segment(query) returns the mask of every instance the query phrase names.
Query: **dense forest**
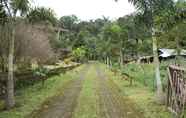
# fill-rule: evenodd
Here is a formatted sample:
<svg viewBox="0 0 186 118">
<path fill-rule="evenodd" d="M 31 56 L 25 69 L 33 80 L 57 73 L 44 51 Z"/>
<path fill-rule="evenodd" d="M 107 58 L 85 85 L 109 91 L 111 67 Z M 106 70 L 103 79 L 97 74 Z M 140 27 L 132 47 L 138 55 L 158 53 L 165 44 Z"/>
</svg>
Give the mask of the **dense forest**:
<svg viewBox="0 0 186 118">
<path fill-rule="evenodd" d="M 135 78 L 135 76 L 142 79 L 133 79 L 143 85 L 153 89 L 153 95 L 155 95 L 158 103 L 162 103 L 165 98 L 166 79 L 165 75 L 167 74 L 166 70 L 161 68 L 167 68 L 168 65 L 162 67 L 159 61 L 158 49 L 175 49 L 176 53 L 176 57 L 173 62 L 180 65 L 183 59 L 178 57 L 182 54 L 181 53 L 186 47 L 186 0 L 127 0 L 135 6 L 136 10 L 134 13 L 126 15 L 114 20 L 104 16 L 101 18 L 87 21 L 83 21 L 75 15 L 63 16 L 59 19 L 53 9 L 42 7 L 32 7 L 32 1 L 26 0 L 0 0 L 0 92 L 3 88 L 3 84 L 5 84 L 5 92 L 0 93 L 0 95 L 6 101 L 5 108 L 11 110 L 16 104 L 16 91 L 20 89 L 19 79 L 15 75 L 22 73 L 28 72 L 41 77 L 45 78 L 49 72 L 45 67 L 47 65 L 54 65 L 57 63 L 63 62 L 67 64 L 73 62 L 80 64 L 86 63 L 90 61 L 98 61 L 107 65 L 107 67 L 113 71 L 129 78 Z M 153 61 L 150 65 L 152 66 L 152 73 L 148 72 L 149 65 L 140 65 L 139 59 L 143 57 L 149 57 L 153 57 Z M 145 81 L 149 73 L 151 74 L 151 79 Z M 147 73 L 142 75 L 144 77 L 141 77 L 141 73 Z"/>
</svg>

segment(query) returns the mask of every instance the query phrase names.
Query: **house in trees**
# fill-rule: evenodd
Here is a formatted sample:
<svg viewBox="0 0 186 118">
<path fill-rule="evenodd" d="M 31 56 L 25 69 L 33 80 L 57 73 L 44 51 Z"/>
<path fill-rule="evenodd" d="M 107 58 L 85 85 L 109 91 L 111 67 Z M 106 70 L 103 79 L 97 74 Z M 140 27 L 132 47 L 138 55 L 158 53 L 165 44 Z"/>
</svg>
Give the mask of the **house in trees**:
<svg viewBox="0 0 186 118">
<path fill-rule="evenodd" d="M 186 58 L 186 50 L 183 50 L 183 49 L 179 51 L 178 51 L 175 49 L 171 49 L 161 48 L 163 49 L 159 49 L 159 57 L 160 61 L 164 60 L 173 59 L 178 55 L 182 57 Z"/>
<path fill-rule="evenodd" d="M 176 59 L 174 58 L 178 55 L 180 56 L 186 58 L 186 50 L 180 50 L 179 53 L 179 55 L 178 52 L 176 49 L 170 49 L 162 48 L 158 50 L 159 58 L 160 62 L 164 60 Z M 152 63 L 153 61 L 153 56 L 141 56 L 143 57 L 139 57 L 138 62 L 139 63 Z"/>
</svg>

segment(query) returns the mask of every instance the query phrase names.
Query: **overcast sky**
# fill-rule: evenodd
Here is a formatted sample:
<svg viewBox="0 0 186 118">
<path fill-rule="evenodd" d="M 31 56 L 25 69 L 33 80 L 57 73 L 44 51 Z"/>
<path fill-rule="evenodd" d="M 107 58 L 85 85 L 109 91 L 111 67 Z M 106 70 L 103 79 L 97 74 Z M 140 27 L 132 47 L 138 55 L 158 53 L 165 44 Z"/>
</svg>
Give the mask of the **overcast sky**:
<svg viewBox="0 0 186 118">
<path fill-rule="evenodd" d="M 125 15 L 134 12 L 134 8 L 129 2 L 128 4 L 128 0 L 119 0 L 119 2 L 114 2 L 114 0 L 34 0 L 34 6 L 43 6 L 51 8 L 55 11 L 58 17 L 60 17 L 66 15 L 71 15 L 73 14 L 77 16 L 82 20 L 87 20 L 99 18 L 102 18 L 102 16 L 109 17 L 110 19 L 114 19 Z"/>
</svg>

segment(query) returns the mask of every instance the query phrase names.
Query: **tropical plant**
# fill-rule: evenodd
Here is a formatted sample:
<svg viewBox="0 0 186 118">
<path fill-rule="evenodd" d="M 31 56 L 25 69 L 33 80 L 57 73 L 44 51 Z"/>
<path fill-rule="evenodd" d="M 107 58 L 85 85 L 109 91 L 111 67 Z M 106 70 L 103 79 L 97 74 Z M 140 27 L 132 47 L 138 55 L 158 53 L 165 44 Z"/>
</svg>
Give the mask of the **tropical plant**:
<svg viewBox="0 0 186 118">
<path fill-rule="evenodd" d="M 41 7 L 37 7 L 35 8 L 30 10 L 30 11 L 27 16 L 27 17 L 29 21 L 29 22 L 38 24 L 39 23 L 49 24 L 55 26 L 57 25 L 57 19 L 55 14 L 53 10 L 49 8 Z"/>
<path fill-rule="evenodd" d="M 157 97 L 159 102 L 161 103 L 163 99 L 162 100 L 163 96 L 162 84 L 160 76 L 159 62 L 158 55 L 158 51 L 157 43 L 158 45 L 157 37 L 158 29 L 157 29 L 155 24 L 156 24 L 154 19 L 157 15 L 163 11 L 167 11 L 167 10 L 171 9 L 174 3 L 172 0 L 166 1 L 168 0 L 129 0 L 129 2 L 133 3 L 133 4 L 138 10 L 139 11 L 143 13 L 144 19 L 146 22 L 147 20 L 146 24 L 150 29 L 152 37 L 153 46 L 153 50 L 154 60 L 155 71 L 157 86 Z"/>
<path fill-rule="evenodd" d="M 80 47 L 78 48 L 74 50 L 73 50 L 72 54 L 76 61 L 79 62 L 83 62 L 85 58 L 86 54 L 86 49 L 84 47 Z"/>
<path fill-rule="evenodd" d="M 16 16 L 18 15 L 18 11 L 19 12 L 21 16 L 25 15 L 29 9 L 29 1 L 27 0 L 1 0 L 1 4 L 2 3 L 4 8 L 7 13 L 8 17 L 6 18 L 10 19 L 7 21 L 10 23 L 11 31 L 11 36 L 9 44 L 9 50 L 8 67 L 8 71 L 7 88 L 7 96 L 6 105 L 7 109 L 13 108 L 15 104 L 14 93 L 14 80 L 13 76 L 14 66 L 14 51 L 15 35 L 15 26 Z"/>
</svg>

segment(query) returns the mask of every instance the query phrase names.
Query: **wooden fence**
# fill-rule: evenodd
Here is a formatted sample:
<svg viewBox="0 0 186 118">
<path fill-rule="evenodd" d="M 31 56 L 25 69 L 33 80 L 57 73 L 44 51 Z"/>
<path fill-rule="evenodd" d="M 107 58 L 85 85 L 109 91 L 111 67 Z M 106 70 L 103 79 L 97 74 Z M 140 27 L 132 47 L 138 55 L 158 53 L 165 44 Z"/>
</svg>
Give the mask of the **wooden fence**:
<svg viewBox="0 0 186 118">
<path fill-rule="evenodd" d="M 18 73 L 14 73 L 14 77 L 15 83 L 18 83 L 14 85 L 17 85 L 19 83 L 24 83 L 26 82 L 31 83 L 41 81 L 44 83 L 44 82 L 46 79 L 59 74 L 64 73 L 69 70 L 71 70 L 76 67 L 80 65 L 78 64 L 76 65 L 75 65 L 67 67 L 61 67 L 53 69 L 52 69 L 47 73 L 47 77 L 45 78 L 40 77 L 35 75 L 33 72 L 34 71 L 30 71 Z M 2 97 L 3 99 L 6 92 L 6 79 L 8 74 L 6 73 L 0 73 L 0 100 Z M 16 89 L 16 86 L 15 87 Z"/>
<path fill-rule="evenodd" d="M 185 97 L 186 99 L 186 69 L 179 66 L 178 66 L 173 65 L 169 66 L 167 70 L 168 70 L 168 80 L 167 97 L 167 104 L 169 111 L 170 109 L 172 113 L 178 118 L 184 118 L 184 112 L 186 100 Z"/>
</svg>

